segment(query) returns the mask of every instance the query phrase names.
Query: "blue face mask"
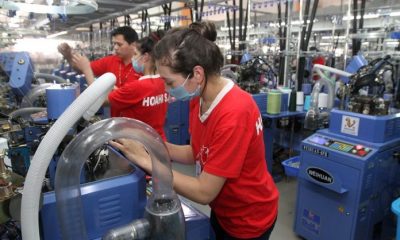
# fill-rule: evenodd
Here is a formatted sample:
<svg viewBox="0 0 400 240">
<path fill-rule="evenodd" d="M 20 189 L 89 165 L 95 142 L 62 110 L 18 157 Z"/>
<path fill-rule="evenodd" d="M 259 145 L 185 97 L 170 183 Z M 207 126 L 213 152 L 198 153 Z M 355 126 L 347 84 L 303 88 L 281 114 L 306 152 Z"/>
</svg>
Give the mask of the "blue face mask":
<svg viewBox="0 0 400 240">
<path fill-rule="evenodd" d="M 188 81 L 190 74 L 189 74 L 183 83 L 179 86 L 174 88 L 170 88 L 168 92 L 169 92 L 169 94 L 177 100 L 184 101 L 189 100 L 195 97 L 200 95 L 200 85 L 194 92 L 190 93 L 184 88 L 185 83 Z"/>
<path fill-rule="evenodd" d="M 141 57 L 138 59 L 132 59 L 132 65 L 135 71 L 135 72 L 139 73 L 143 73 L 144 71 L 144 65 L 139 63 L 139 61 Z"/>
</svg>

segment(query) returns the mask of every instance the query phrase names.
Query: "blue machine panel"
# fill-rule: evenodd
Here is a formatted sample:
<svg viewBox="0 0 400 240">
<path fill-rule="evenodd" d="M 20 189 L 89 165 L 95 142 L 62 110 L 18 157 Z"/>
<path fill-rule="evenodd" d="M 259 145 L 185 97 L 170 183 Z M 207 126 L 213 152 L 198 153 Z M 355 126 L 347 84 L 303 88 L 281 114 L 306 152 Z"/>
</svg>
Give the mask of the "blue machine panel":
<svg viewBox="0 0 400 240">
<path fill-rule="evenodd" d="M 300 157 L 300 162 L 295 223 L 294 229 L 296 233 L 308 240 L 357 240 L 390 239 L 390 224 L 386 224 L 391 221 L 390 208 L 391 202 L 398 197 L 400 188 L 400 169 L 398 159 L 394 157 L 396 152 L 400 152 L 400 134 L 396 138 L 380 136 L 387 141 L 382 143 L 370 142 L 371 136 L 366 136 L 370 134 L 374 136 L 380 133 L 373 127 L 381 128 L 378 123 L 387 126 L 387 121 L 397 121 L 400 116 L 393 116 L 373 117 L 378 119 L 376 124 L 371 122 L 371 116 L 359 115 L 351 117 L 359 117 L 359 126 L 364 126 L 363 133 L 351 137 L 340 131 L 341 121 L 346 121 L 345 117 L 353 113 L 336 111 L 333 118 L 340 123 L 334 123 L 332 128 L 319 131 L 302 142 L 302 151 Z"/>
<path fill-rule="evenodd" d="M 9 84 L 13 91 L 17 96 L 22 96 L 26 95 L 31 88 L 31 85 L 33 77 L 34 70 L 32 65 L 31 62 L 29 54 L 26 52 L 20 52 L 15 55 L 15 56 L 9 82 Z"/>
<path fill-rule="evenodd" d="M 87 233 L 89 239 L 97 239 L 104 235 L 108 230 L 128 223 L 135 219 L 143 217 L 144 210 L 146 202 L 145 185 L 145 180 L 144 173 L 140 170 L 136 168 L 134 172 L 128 175 L 98 181 L 82 185 L 81 190 L 82 207 L 86 225 Z M 61 232 L 57 217 L 55 192 L 48 192 L 43 195 L 43 206 L 40 213 L 42 232 L 42 239 L 47 240 L 54 240 L 61 239 Z"/>
</svg>

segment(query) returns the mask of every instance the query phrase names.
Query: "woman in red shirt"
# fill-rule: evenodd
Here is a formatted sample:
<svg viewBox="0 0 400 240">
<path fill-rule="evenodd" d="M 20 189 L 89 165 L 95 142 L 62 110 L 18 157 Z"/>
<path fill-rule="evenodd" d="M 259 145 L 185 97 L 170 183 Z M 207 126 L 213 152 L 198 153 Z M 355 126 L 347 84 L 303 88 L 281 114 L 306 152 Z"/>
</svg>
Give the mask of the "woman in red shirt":
<svg viewBox="0 0 400 240">
<path fill-rule="evenodd" d="M 155 129 L 162 137 L 165 141 L 164 125 L 166 117 L 168 100 L 169 95 L 166 93 L 163 79 L 157 74 L 154 61 L 152 54 L 153 47 L 164 35 L 162 31 L 152 33 L 147 37 L 142 38 L 136 42 L 136 53 L 132 59 L 132 65 L 136 73 L 143 74 L 138 80 L 125 83 L 122 87 L 116 88 L 108 94 L 108 101 L 110 108 L 119 114 L 112 117 L 126 117 L 136 119 L 146 123 Z M 90 68 L 90 64 L 87 58 L 77 54 L 73 55 L 73 61 L 87 77 L 94 78 Z"/>
<path fill-rule="evenodd" d="M 201 36 L 198 32 L 188 29 L 184 29 L 165 36 L 157 45 L 154 50 L 154 55 L 158 72 L 165 80 L 169 94 L 179 100 L 192 99 L 190 111 L 189 128 L 191 135 L 191 145 L 180 146 L 166 143 L 172 160 L 187 164 L 196 165 L 196 176 L 188 176 L 173 170 L 173 185 L 177 193 L 193 201 L 203 204 L 209 204 L 211 208 L 211 224 L 218 239 L 269 239 L 277 217 L 279 193 L 271 176 L 268 171 L 264 153 L 263 128 L 261 116 L 257 106 L 252 97 L 228 79 L 221 77 L 219 73 L 223 63 L 223 57 L 217 45 Z M 141 145 L 131 140 L 121 139 L 111 144 L 123 152 L 126 157 L 150 173 L 152 169 L 150 157 Z"/>
</svg>

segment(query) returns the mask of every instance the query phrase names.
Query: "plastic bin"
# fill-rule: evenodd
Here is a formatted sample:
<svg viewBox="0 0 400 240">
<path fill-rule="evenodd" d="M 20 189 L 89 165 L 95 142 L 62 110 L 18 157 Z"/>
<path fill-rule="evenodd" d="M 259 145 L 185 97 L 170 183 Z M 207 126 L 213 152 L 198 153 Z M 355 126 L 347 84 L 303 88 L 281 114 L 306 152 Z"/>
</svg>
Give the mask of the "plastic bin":
<svg viewBox="0 0 400 240">
<path fill-rule="evenodd" d="M 281 163 L 283 165 L 285 172 L 286 175 L 288 176 L 297 177 L 298 175 L 300 164 L 300 158 L 299 156 L 295 156 L 295 157 L 290 158 L 286 160 Z"/>
<path fill-rule="evenodd" d="M 396 200 L 392 202 L 391 209 L 393 212 L 394 213 L 396 214 L 397 218 L 397 225 L 396 236 L 396 240 L 400 240 L 400 198 L 396 199 Z"/>
</svg>

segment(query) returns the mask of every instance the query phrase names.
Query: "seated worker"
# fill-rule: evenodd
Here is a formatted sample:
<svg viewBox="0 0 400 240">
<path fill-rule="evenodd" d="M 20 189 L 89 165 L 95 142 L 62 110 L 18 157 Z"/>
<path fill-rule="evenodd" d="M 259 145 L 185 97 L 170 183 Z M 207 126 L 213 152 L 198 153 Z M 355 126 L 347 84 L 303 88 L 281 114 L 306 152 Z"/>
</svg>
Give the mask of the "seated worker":
<svg viewBox="0 0 400 240">
<path fill-rule="evenodd" d="M 156 130 L 165 141 L 166 137 L 164 130 L 164 125 L 166 118 L 169 95 L 165 92 L 164 80 L 159 77 L 156 73 L 156 69 L 154 59 L 152 55 L 152 50 L 155 45 L 165 34 L 161 31 L 151 33 L 148 37 L 142 38 L 135 43 L 136 53 L 132 59 L 132 66 L 136 73 L 143 74 L 137 81 L 133 81 L 126 83 L 120 88 L 115 89 L 110 92 L 108 96 L 108 102 L 113 110 L 119 113 L 118 117 L 126 117 L 136 119 L 146 123 Z M 73 64 L 80 67 L 80 69 L 91 82 L 93 78 L 93 74 L 90 68 L 89 60 L 85 57 L 78 54 L 73 54 L 72 60 Z"/>
<path fill-rule="evenodd" d="M 115 86 L 117 91 L 122 88 L 129 82 L 138 80 L 142 74 L 136 72 L 133 68 L 131 61 L 136 52 L 135 53 L 136 48 L 135 43 L 138 39 L 138 36 L 135 30 L 127 26 L 116 28 L 112 33 L 112 42 L 114 51 L 114 55 L 107 56 L 93 61 L 89 64 L 94 76 L 98 77 L 107 72 L 113 73 L 117 77 Z M 58 46 L 58 50 L 75 70 L 82 71 L 80 66 L 73 62 L 71 58 L 75 55 L 70 47 L 67 43 L 63 43 Z M 111 107 L 111 117 L 116 117 L 123 116 L 115 108 Z M 94 78 L 88 79 L 86 76 L 86 80 L 89 86 L 94 80 Z M 120 92 L 124 92 L 123 88 Z"/>
<path fill-rule="evenodd" d="M 220 70 L 223 64 L 223 56 L 218 46 L 200 35 L 197 31 L 190 29 L 183 29 L 167 35 L 158 43 L 153 51 L 158 72 L 165 80 L 167 91 L 178 100 L 191 99 L 191 103 L 189 122 L 189 128 L 191 135 L 191 144 L 180 146 L 168 143 L 166 145 L 172 160 L 182 163 L 196 165 L 196 176 L 185 175 L 173 169 L 173 187 L 177 193 L 193 201 L 203 204 L 209 204 L 211 208 L 211 214 L 210 221 L 217 239 L 229 240 L 234 239 L 247 239 L 268 240 L 277 218 L 279 192 L 271 176 L 268 171 L 264 151 L 262 118 L 256 104 L 250 94 L 244 91 L 228 79 L 221 77 Z M 150 156 L 142 145 L 129 139 L 118 139 L 109 143 L 121 150 L 128 159 L 139 166 L 147 172 L 151 174 L 153 170 Z"/>
</svg>

